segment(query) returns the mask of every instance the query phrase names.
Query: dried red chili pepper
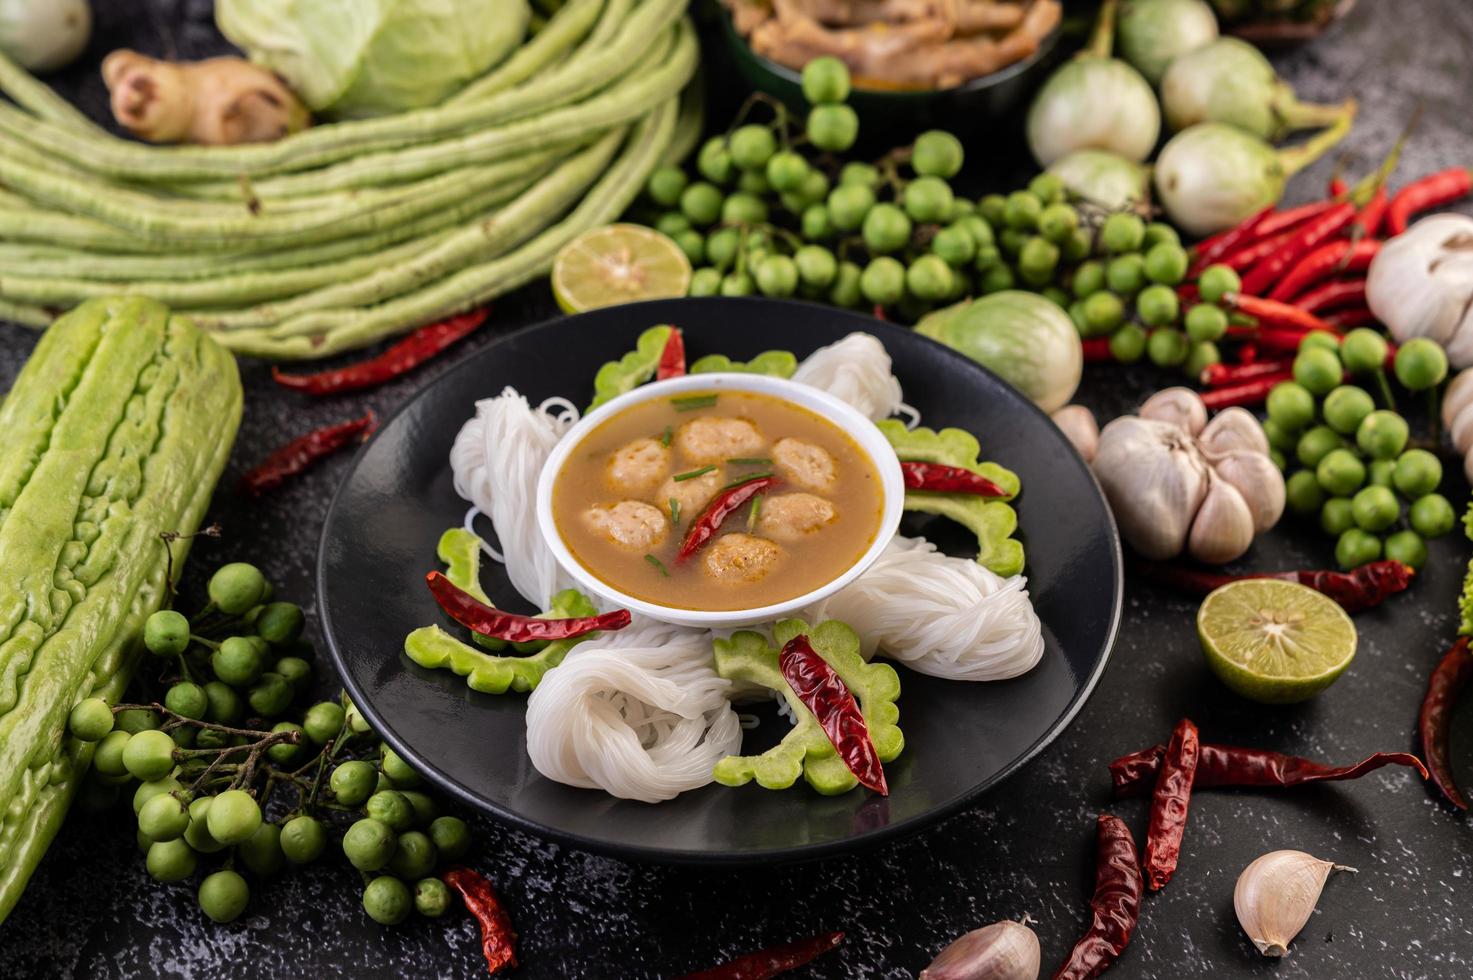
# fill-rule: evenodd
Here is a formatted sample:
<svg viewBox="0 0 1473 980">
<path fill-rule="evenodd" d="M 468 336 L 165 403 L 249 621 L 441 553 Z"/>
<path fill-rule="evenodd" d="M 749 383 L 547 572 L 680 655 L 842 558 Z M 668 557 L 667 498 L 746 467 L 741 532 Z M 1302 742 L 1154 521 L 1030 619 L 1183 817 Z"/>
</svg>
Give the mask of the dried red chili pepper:
<svg viewBox="0 0 1473 980">
<path fill-rule="evenodd" d="M 1193 259 L 1189 272 L 1189 278 L 1195 278 L 1203 269 L 1260 237 L 1258 230 L 1262 223 L 1274 213 L 1274 205 L 1269 205 L 1234 227 L 1198 243 L 1193 250 Z"/>
<path fill-rule="evenodd" d="M 964 468 L 918 461 L 902 461 L 900 464 L 904 485 L 908 489 L 937 492 L 971 494 L 990 497 L 1006 497 L 1006 492 L 991 480 Z"/>
<path fill-rule="evenodd" d="M 1307 289 L 1330 276 L 1345 273 L 1365 272 L 1381 247 L 1381 242 L 1373 239 L 1362 239 L 1358 241 L 1339 240 L 1323 245 L 1304 256 L 1283 278 L 1268 295 L 1270 299 L 1288 302 L 1306 308 L 1300 299 Z"/>
<path fill-rule="evenodd" d="M 464 867 L 453 867 L 441 873 L 441 880 L 460 895 L 467 909 L 480 925 L 482 936 L 482 948 L 491 976 L 505 968 L 514 968 L 518 965 L 515 953 L 516 934 L 505 909 L 500 902 L 489 880 L 483 875 Z"/>
<path fill-rule="evenodd" d="M 1203 393 L 1201 397 L 1205 406 L 1210 409 L 1215 410 L 1232 406 L 1251 406 L 1261 404 L 1265 401 L 1270 390 L 1276 385 L 1293 378 L 1292 371 L 1285 371 L 1258 377 L 1235 384 L 1226 385 Z"/>
<path fill-rule="evenodd" d="M 1098 816 L 1096 885 L 1091 904 L 1092 924 L 1074 946 L 1069 958 L 1055 974 L 1053 980 L 1088 980 L 1098 976 L 1116 961 L 1125 949 L 1138 922 L 1143 888 L 1136 848 L 1129 829 L 1119 818 L 1103 813 Z"/>
<path fill-rule="evenodd" d="M 677 327 L 672 326 L 670 335 L 661 354 L 656 371 L 656 381 L 683 376 L 687 373 L 685 350 L 682 331 Z"/>
<path fill-rule="evenodd" d="M 376 357 L 344 367 L 307 375 L 288 374 L 274 366 L 272 370 L 273 379 L 280 385 L 317 396 L 333 394 L 375 387 L 407 373 L 471 333 L 485 322 L 489 311 L 483 308 L 419 328 Z"/>
<path fill-rule="evenodd" d="M 1165 751 L 1154 789 L 1142 869 L 1151 890 L 1158 890 L 1167 884 L 1176 870 L 1187 820 L 1191 793 L 1200 751 L 1200 741 L 1197 728 L 1189 719 L 1182 718 L 1178 723 Z"/>
<path fill-rule="evenodd" d="M 1388 765 L 1402 765 L 1416 770 L 1426 780 L 1429 772 L 1415 755 L 1402 752 L 1376 753 L 1352 765 L 1335 767 L 1278 752 L 1201 743 L 1194 782 L 1194 789 L 1225 787 L 1254 788 L 1288 788 L 1319 782 L 1353 780 Z M 1143 796 L 1152 790 L 1166 754 L 1166 746 L 1158 745 L 1116 759 L 1109 764 L 1116 799 Z"/>
<path fill-rule="evenodd" d="M 632 617 L 628 610 L 616 610 L 595 616 L 560 619 L 548 619 L 512 614 L 487 605 L 456 586 L 439 571 L 432 571 L 425 576 L 430 591 L 443 610 L 457 622 L 480 634 L 512 642 L 570 639 L 597 631 L 617 631 L 629 625 Z"/>
<path fill-rule="evenodd" d="M 727 517 L 745 505 L 755 496 L 766 491 L 779 481 L 775 476 L 760 476 L 738 484 L 719 493 L 692 523 L 676 556 L 677 563 L 685 561 L 714 537 Z"/>
<path fill-rule="evenodd" d="M 1347 612 L 1354 613 L 1374 607 L 1408 587 L 1416 573 L 1411 567 L 1393 560 L 1377 560 L 1360 566 L 1348 572 L 1328 570 L 1308 570 L 1230 574 L 1212 572 L 1173 563 L 1135 562 L 1132 567 L 1157 584 L 1171 586 L 1189 594 L 1204 596 L 1225 584 L 1245 579 L 1274 579 L 1298 583 L 1322 593 L 1341 605 Z"/>
<path fill-rule="evenodd" d="M 1236 364 L 1216 363 L 1208 365 L 1201 373 L 1200 382 L 1204 387 L 1220 387 L 1270 375 L 1281 374 L 1292 371 L 1292 360 L 1279 360 L 1259 361 L 1255 360 Z"/>
<path fill-rule="evenodd" d="M 1433 784 L 1452 805 L 1461 810 L 1469 810 L 1469 803 L 1458 788 L 1448 759 L 1451 717 L 1461 694 L 1473 677 L 1473 654 L 1469 650 L 1468 637 L 1460 637 L 1441 660 L 1431 674 L 1419 714 L 1419 734 Z"/>
<path fill-rule="evenodd" d="M 677 980 L 764 980 L 795 970 L 837 947 L 844 938 L 844 933 L 838 931 L 822 934 L 743 955 L 722 965 L 685 975 Z"/>
<path fill-rule="evenodd" d="M 815 651 L 806 635 L 798 635 L 786 643 L 779 654 L 779 666 L 783 676 L 800 700 L 815 716 L 842 760 L 862 785 L 882 795 L 889 795 L 882 765 L 869 734 L 867 724 L 854 695 L 832 667 Z"/>
<path fill-rule="evenodd" d="M 296 438 L 273 452 L 262 462 L 242 476 L 239 486 L 242 491 L 257 496 L 279 487 L 289 479 L 305 471 L 315 462 L 354 442 L 367 439 L 377 427 L 377 418 L 370 410 L 366 415 L 358 419 L 317 429 Z"/>
<path fill-rule="evenodd" d="M 1257 320 L 1260 328 L 1275 328 L 1308 332 L 1316 329 L 1334 333 L 1333 329 L 1320 318 L 1289 303 L 1258 297 L 1247 292 L 1245 284 L 1243 292 L 1226 294 L 1224 300 L 1231 308 Z"/>
<path fill-rule="evenodd" d="M 1336 204 L 1296 228 L 1292 237 L 1280 250 L 1266 257 L 1252 268 L 1243 278 L 1242 291 L 1250 296 L 1261 296 L 1315 247 L 1339 235 L 1356 218 L 1357 208 L 1352 202 L 1345 201 Z"/>
<path fill-rule="evenodd" d="M 1406 231 L 1412 217 L 1418 213 L 1456 201 L 1473 191 L 1473 171 L 1462 167 L 1457 167 L 1429 175 L 1403 187 L 1392 199 L 1387 209 L 1386 222 L 1389 235 L 1399 235 Z"/>
</svg>

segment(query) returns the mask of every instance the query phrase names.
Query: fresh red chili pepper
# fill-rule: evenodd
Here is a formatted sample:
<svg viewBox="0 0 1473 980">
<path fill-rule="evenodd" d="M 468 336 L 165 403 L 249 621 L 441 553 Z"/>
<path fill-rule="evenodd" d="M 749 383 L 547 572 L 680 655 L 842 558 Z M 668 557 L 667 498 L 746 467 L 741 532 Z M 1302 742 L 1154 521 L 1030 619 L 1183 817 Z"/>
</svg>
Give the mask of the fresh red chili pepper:
<svg viewBox="0 0 1473 980">
<path fill-rule="evenodd" d="M 1384 222 L 1389 205 L 1389 196 L 1384 183 L 1378 185 L 1370 200 L 1357 216 L 1352 227 L 1352 235 L 1359 239 L 1368 239 L 1376 236 Z"/>
<path fill-rule="evenodd" d="M 806 635 L 798 635 L 786 643 L 779 654 L 779 666 L 783 676 L 800 700 L 815 716 L 841 758 L 861 784 L 883 796 L 889 793 L 882 765 L 869 735 L 867 723 L 854 696 L 837 672 L 814 650 Z"/>
<path fill-rule="evenodd" d="M 1346 331 L 1356 327 L 1371 325 L 1377 322 L 1377 318 L 1367 305 L 1364 304 L 1326 313 L 1323 318 L 1325 322 L 1337 330 Z"/>
<path fill-rule="evenodd" d="M 1284 371 L 1217 388 L 1202 394 L 1202 401 L 1207 408 L 1215 410 L 1233 406 L 1251 406 L 1263 403 L 1272 387 L 1284 381 L 1292 380 L 1292 371 Z"/>
<path fill-rule="evenodd" d="M 724 964 L 705 970 L 685 975 L 677 980 L 764 980 L 795 970 L 837 947 L 844 938 L 844 933 L 836 931 L 822 934 L 740 956 Z"/>
<path fill-rule="evenodd" d="M 964 468 L 918 461 L 902 461 L 900 465 L 904 486 L 908 489 L 947 493 L 960 493 L 991 497 L 1006 497 L 1007 493 L 991 480 Z"/>
<path fill-rule="evenodd" d="M 1459 637 L 1432 672 L 1419 714 L 1419 733 L 1432 782 L 1447 800 L 1459 810 L 1469 810 L 1469 803 L 1458 788 L 1449 762 L 1450 728 L 1452 715 L 1461 694 L 1473 677 L 1473 658 L 1467 637 Z"/>
<path fill-rule="evenodd" d="M 1238 365 L 1251 365 L 1258 362 L 1259 352 L 1256 344 L 1249 342 L 1241 345 L 1238 349 L 1236 357 Z"/>
<path fill-rule="evenodd" d="M 1191 793 L 1200 751 L 1200 741 L 1197 728 L 1189 719 L 1182 718 L 1178 723 L 1168 744 L 1154 788 L 1142 868 L 1151 890 L 1158 890 L 1167 884 L 1176 871 L 1187 820 Z"/>
<path fill-rule="evenodd" d="M 300 436 L 273 452 L 262 462 L 241 477 L 240 486 L 241 491 L 257 496 L 279 487 L 289 479 L 307 470 L 313 463 L 353 442 L 367 439 L 377 427 L 377 418 L 371 411 L 359 419 L 317 429 Z"/>
<path fill-rule="evenodd" d="M 1401 765 L 1415 770 L 1426 780 L 1429 771 L 1415 755 L 1402 752 L 1376 753 L 1352 765 L 1335 767 L 1278 752 L 1201 743 L 1194 782 L 1194 789 L 1225 787 L 1289 788 L 1319 782 L 1354 780 L 1388 765 Z M 1165 746 L 1157 745 L 1116 759 L 1109 764 L 1115 799 L 1143 796 L 1152 791 L 1167 751 Z"/>
<path fill-rule="evenodd" d="M 1316 201 L 1274 212 L 1258 228 L 1259 238 L 1279 235 L 1285 232 L 1302 228 L 1307 222 L 1328 212 L 1340 202 L 1333 196 L 1324 200 Z"/>
<path fill-rule="evenodd" d="M 1293 305 L 1276 300 L 1261 298 L 1247 291 L 1246 282 L 1243 292 L 1226 294 L 1224 300 L 1230 307 L 1257 320 L 1260 327 L 1295 329 L 1305 332 L 1318 329 L 1334 333 L 1323 320 Z"/>
<path fill-rule="evenodd" d="M 1362 278 L 1357 279 L 1329 280 L 1299 295 L 1293 302 L 1299 308 L 1317 315 L 1325 311 L 1348 306 L 1366 306 L 1366 280 Z"/>
<path fill-rule="evenodd" d="M 757 495 L 766 491 L 778 482 L 777 477 L 767 476 L 748 480 L 720 492 L 691 524 L 676 556 L 677 563 L 687 560 L 714 537 L 728 516 L 742 507 Z"/>
<path fill-rule="evenodd" d="M 1301 259 L 1269 293 L 1268 299 L 1291 302 L 1298 306 L 1304 305 L 1298 299 L 1306 290 L 1330 276 L 1345 273 L 1358 273 L 1366 271 L 1382 245 L 1379 241 L 1370 239 L 1352 240 L 1334 241 L 1316 248 Z"/>
<path fill-rule="evenodd" d="M 1401 234 L 1406 231 L 1412 217 L 1419 213 L 1460 199 L 1473 191 L 1473 172 L 1466 168 L 1455 167 L 1422 178 L 1407 185 L 1395 194 L 1387 208 L 1386 221 L 1388 234 L 1392 236 Z"/>
<path fill-rule="evenodd" d="M 1211 237 L 1197 244 L 1193 250 L 1193 260 L 1189 273 L 1189 278 L 1194 278 L 1204 269 L 1260 237 L 1259 229 L 1262 223 L 1274 213 L 1274 205 L 1269 205 L 1232 228 Z"/>
<path fill-rule="evenodd" d="M 1206 571 L 1173 563 L 1135 562 L 1132 567 L 1157 584 L 1170 586 L 1190 594 L 1204 596 L 1225 584 L 1246 579 L 1274 579 L 1299 583 L 1318 591 L 1337 602 L 1348 612 L 1355 613 L 1374 607 L 1408 587 L 1416 573 L 1411 567 L 1393 560 L 1378 560 L 1360 566 L 1348 572 L 1321 570 L 1249 573 L 1232 575 Z"/>
<path fill-rule="evenodd" d="M 489 311 L 483 308 L 419 328 L 376 357 L 344 367 L 307 375 L 288 374 L 274 366 L 272 370 L 273 379 L 280 385 L 314 395 L 327 395 L 375 387 L 407 373 L 471 333 L 484 323 Z"/>
<path fill-rule="evenodd" d="M 1357 210 L 1353 202 L 1340 202 L 1296 228 L 1292 237 L 1279 251 L 1261 260 L 1243 277 L 1242 291 L 1251 296 L 1262 296 L 1306 255 L 1317 246 L 1340 234 L 1355 218 Z"/>
<path fill-rule="evenodd" d="M 1083 360 L 1087 363 L 1098 363 L 1114 361 L 1114 357 L 1110 349 L 1110 337 L 1093 337 L 1082 340 Z"/>
<path fill-rule="evenodd" d="M 497 897 L 490 881 L 483 875 L 464 867 L 454 867 L 441 872 L 440 879 L 460 895 L 467 909 L 480 925 L 482 936 L 482 947 L 490 975 L 494 975 L 504 968 L 514 969 L 518 965 L 515 953 L 516 934 L 505 909 Z"/>
<path fill-rule="evenodd" d="M 1219 363 L 1210 364 L 1201 372 L 1200 381 L 1204 387 L 1218 387 L 1291 371 L 1293 361 L 1287 360 L 1255 361 L 1237 364 Z"/>
<path fill-rule="evenodd" d="M 1219 264 L 1224 264 L 1241 273 L 1283 248 L 1296 233 L 1293 228 L 1249 243 L 1235 252 L 1230 253 L 1219 260 Z"/>
<path fill-rule="evenodd" d="M 617 631 L 629 625 L 632 617 L 628 610 L 616 610 L 596 616 L 560 619 L 548 619 L 512 614 L 487 605 L 456 586 L 439 571 L 432 571 L 425 576 L 429 589 L 439 605 L 452 619 L 476 633 L 513 642 L 569 639 L 597 631 Z"/>
<path fill-rule="evenodd" d="M 1328 196 L 1333 198 L 1342 196 L 1346 194 L 1348 190 L 1348 186 L 1340 175 L 1337 174 L 1329 180 L 1327 190 Z"/>
<path fill-rule="evenodd" d="M 1091 903 L 1092 919 L 1090 926 L 1074 946 L 1068 959 L 1054 975 L 1053 980 L 1089 980 L 1098 976 L 1114 963 L 1124 951 L 1138 922 L 1143 886 L 1137 851 L 1129 829 L 1119 818 L 1103 813 L 1098 816 L 1096 859 L 1096 886 Z"/>
<path fill-rule="evenodd" d="M 685 350 L 681 328 L 672 326 L 670 335 L 661 354 L 656 373 L 656 381 L 683 376 L 687 373 Z"/>
</svg>

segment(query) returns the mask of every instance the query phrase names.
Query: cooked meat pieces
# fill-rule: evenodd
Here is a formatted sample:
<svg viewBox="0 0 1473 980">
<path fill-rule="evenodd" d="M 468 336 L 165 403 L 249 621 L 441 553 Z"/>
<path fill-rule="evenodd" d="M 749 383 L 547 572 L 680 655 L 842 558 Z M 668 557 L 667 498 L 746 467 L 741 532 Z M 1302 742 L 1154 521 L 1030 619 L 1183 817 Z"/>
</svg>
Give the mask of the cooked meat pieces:
<svg viewBox="0 0 1473 980">
<path fill-rule="evenodd" d="M 703 559 L 706 574 L 719 582 L 735 584 L 757 582 L 774 570 L 783 557 L 783 549 L 772 541 L 739 532 L 724 534 L 706 548 Z"/>
<path fill-rule="evenodd" d="M 594 507 L 585 512 L 585 519 L 593 529 L 617 545 L 636 551 L 648 551 L 663 542 L 668 532 L 668 523 L 666 515 L 662 510 L 644 502 L 626 499 L 609 507 Z"/>
<path fill-rule="evenodd" d="M 665 503 L 668 508 L 668 501 L 673 499 L 679 502 L 680 521 L 687 522 L 692 519 L 703 510 L 727 481 L 722 469 L 718 468 L 699 477 L 678 481 L 671 478 L 666 480 L 658 492 L 656 501 Z"/>
<path fill-rule="evenodd" d="M 681 425 L 674 438 L 675 446 L 685 458 L 696 464 L 718 463 L 733 458 L 758 456 L 765 449 L 766 443 L 756 426 L 744 419 L 714 416 L 703 416 Z"/>
<path fill-rule="evenodd" d="M 776 472 L 787 481 L 806 490 L 823 493 L 831 491 L 836 480 L 836 463 L 831 454 L 820 446 L 791 437 L 784 437 L 774 444 L 772 455 Z"/>
<path fill-rule="evenodd" d="M 833 504 L 824 498 L 808 493 L 797 492 L 775 495 L 764 499 L 760 511 L 757 528 L 763 535 L 781 541 L 791 542 L 801 540 L 808 535 L 815 533 L 834 521 L 837 515 Z"/>
<path fill-rule="evenodd" d="M 670 450 L 655 439 L 643 438 L 634 441 L 611 454 L 606 473 L 608 484 L 616 491 L 624 494 L 641 495 L 655 488 L 670 471 Z"/>
</svg>

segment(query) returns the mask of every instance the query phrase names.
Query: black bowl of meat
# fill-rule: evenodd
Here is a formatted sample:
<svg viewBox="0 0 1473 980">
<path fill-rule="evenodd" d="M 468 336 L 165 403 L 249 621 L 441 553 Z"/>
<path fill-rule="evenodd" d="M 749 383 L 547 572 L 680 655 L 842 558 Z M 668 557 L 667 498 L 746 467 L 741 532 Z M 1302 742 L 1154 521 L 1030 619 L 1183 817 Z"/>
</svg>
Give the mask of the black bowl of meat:
<svg viewBox="0 0 1473 980">
<path fill-rule="evenodd" d="M 777 97 L 795 111 L 806 111 L 801 88 L 801 67 L 814 58 L 832 54 L 846 62 L 855 84 L 848 101 L 860 116 L 862 138 L 879 146 L 898 145 L 927 129 L 942 128 L 964 137 L 1022 105 L 1044 77 L 1060 34 L 1061 4 L 1056 0 L 723 0 L 722 28 L 739 74 L 754 88 Z"/>
</svg>

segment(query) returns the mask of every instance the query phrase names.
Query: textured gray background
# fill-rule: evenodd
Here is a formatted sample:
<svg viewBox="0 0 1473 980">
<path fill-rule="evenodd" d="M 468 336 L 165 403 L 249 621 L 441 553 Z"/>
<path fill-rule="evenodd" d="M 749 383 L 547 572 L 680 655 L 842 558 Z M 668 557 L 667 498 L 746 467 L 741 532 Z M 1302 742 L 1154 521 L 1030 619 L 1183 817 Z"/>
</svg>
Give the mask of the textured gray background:
<svg viewBox="0 0 1473 980">
<path fill-rule="evenodd" d="M 635 866 L 562 848 L 480 821 L 475 863 L 493 875 L 520 930 L 524 977 L 661 977 L 705 966 L 734 953 L 827 929 L 845 929 L 848 941 L 806 975 L 825 977 L 910 977 L 951 936 L 999 918 L 1031 914 L 1043 945 L 1046 977 L 1083 927 L 1093 874 L 1093 817 L 1107 801 L 1107 760 L 1162 738 L 1179 716 L 1191 715 L 1209 740 L 1266 746 L 1344 762 L 1376 750 L 1409 748 L 1425 675 L 1451 636 L 1466 543 L 1449 539 L 1434 546 L 1432 563 L 1411 594 L 1357 619 L 1363 647 L 1350 673 L 1309 705 L 1276 709 L 1250 705 L 1225 692 L 1203 667 L 1192 624 L 1195 603 L 1131 581 L 1125 619 L 1110 668 L 1078 720 L 1043 756 L 969 811 L 911 839 L 850 858 L 799 867 L 715 872 Z M 1181 870 L 1169 889 L 1148 899 L 1136 940 L 1110 977 L 1451 978 L 1473 976 L 1473 841 L 1467 827 L 1401 770 L 1385 770 L 1359 783 L 1282 795 L 1206 791 L 1195 798 Z M 338 861 L 256 887 L 248 914 L 228 927 L 204 922 L 187 887 L 154 884 L 133 844 L 131 814 L 72 818 L 0 935 L 0 977 L 471 977 L 484 975 L 474 925 L 465 918 L 380 929 L 361 912 L 357 879 Z M 1473 6 L 1463 0 L 1362 0 L 1352 16 L 1311 47 L 1279 59 L 1306 99 L 1335 100 L 1348 91 L 1362 99 L 1363 115 L 1345 149 L 1354 173 L 1373 167 L 1420 104 L 1427 110 L 1402 162 L 1403 176 L 1472 162 Z M 287 596 L 307 603 L 319 525 L 346 458 L 257 504 L 230 490 L 236 476 L 286 436 L 372 408 L 384 415 L 447 367 L 454 355 L 405 381 L 359 397 L 313 404 L 273 388 L 262 364 L 244 364 L 248 395 L 241 438 L 214 508 L 228 539 L 198 547 L 186 587 L 198 592 L 200 570 L 238 557 L 259 563 Z M 1314 917 L 1284 962 L 1260 961 L 1236 926 L 1230 903 L 1235 876 L 1258 853 L 1280 847 L 1301 848 L 1362 869 L 1332 880 Z M 194 58 L 219 51 L 206 0 L 96 0 L 100 26 L 92 57 L 119 45 Z M 1117 414 L 1171 379 L 1150 369 L 1093 371 L 1081 396 L 1103 416 Z M 1325 565 L 1330 546 L 1319 536 L 1285 527 L 1253 551 L 1254 568 Z M 494 322 L 459 353 L 553 312 L 540 285 L 496 306 Z M 0 388 L 8 386 L 34 341 L 25 330 L 0 325 Z M 1458 714 L 1455 743 L 1460 779 L 1473 786 L 1473 709 Z M 67 93 L 99 109 L 102 87 L 88 65 L 60 80 Z M 1291 197 L 1318 195 L 1333 167 L 1328 161 L 1293 183 Z M 1114 807 L 1143 835 L 1144 803 Z"/>
</svg>

